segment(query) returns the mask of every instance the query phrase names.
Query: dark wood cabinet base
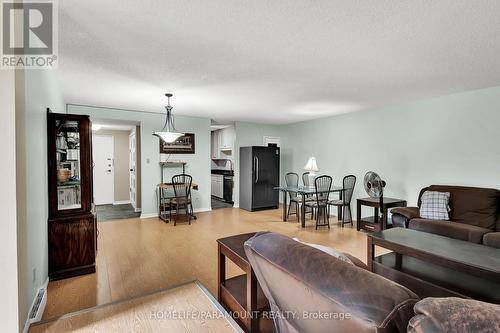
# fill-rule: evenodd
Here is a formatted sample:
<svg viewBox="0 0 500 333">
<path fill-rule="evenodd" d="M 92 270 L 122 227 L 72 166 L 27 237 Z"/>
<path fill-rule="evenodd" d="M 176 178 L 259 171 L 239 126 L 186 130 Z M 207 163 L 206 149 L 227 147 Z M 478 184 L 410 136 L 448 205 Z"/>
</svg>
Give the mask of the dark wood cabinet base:
<svg viewBox="0 0 500 333">
<path fill-rule="evenodd" d="M 76 268 L 68 269 L 50 273 L 49 276 L 49 280 L 52 281 L 68 278 L 74 277 L 82 275 L 91 274 L 96 272 L 96 268 L 94 263 L 93 265 L 77 267 Z"/>
<path fill-rule="evenodd" d="M 49 250 L 49 279 L 53 280 L 95 272 L 96 244 L 96 229 L 95 216 L 91 214 L 80 215 L 48 220 Z"/>
</svg>

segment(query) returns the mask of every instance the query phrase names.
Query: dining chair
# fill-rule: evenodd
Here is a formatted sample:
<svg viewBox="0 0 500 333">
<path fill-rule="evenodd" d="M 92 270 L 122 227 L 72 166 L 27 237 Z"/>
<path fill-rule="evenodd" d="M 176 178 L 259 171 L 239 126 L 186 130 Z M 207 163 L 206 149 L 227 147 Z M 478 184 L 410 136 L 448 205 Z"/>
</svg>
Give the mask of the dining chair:
<svg viewBox="0 0 500 333">
<path fill-rule="evenodd" d="M 310 185 L 309 178 L 309 174 L 311 173 L 307 172 L 304 172 L 302 175 L 302 181 L 304 186 L 309 187 Z"/>
<path fill-rule="evenodd" d="M 328 201 L 331 188 L 333 182 L 332 177 L 325 175 L 315 178 L 315 201 L 306 202 L 306 205 L 311 207 L 316 210 L 316 231 L 319 226 L 327 226 L 330 228 L 328 212 Z"/>
<path fill-rule="evenodd" d="M 298 220 L 299 220 L 299 205 L 300 201 L 301 201 L 296 192 L 290 192 L 289 190 L 288 194 L 289 198 L 289 203 L 287 211 L 287 216 L 286 216 L 287 220 L 290 214 L 294 214 L 296 215 Z M 288 187 L 298 187 L 299 179 L 298 173 L 290 172 L 285 175 L 285 180 L 287 188 Z M 295 211 L 291 213 L 291 209 L 293 205 L 295 207 Z"/>
<path fill-rule="evenodd" d="M 172 184 L 174 191 L 174 198 L 172 198 L 171 203 L 173 207 L 176 211 L 176 215 L 174 221 L 174 226 L 176 226 L 177 221 L 179 217 L 179 210 L 184 209 L 186 213 L 188 221 L 188 224 L 191 224 L 191 218 L 194 212 L 193 211 L 191 192 L 192 180 L 192 176 L 185 174 L 180 174 L 172 177 Z"/>
<path fill-rule="evenodd" d="M 348 175 L 343 178 L 343 184 L 342 199 L 329 201 L 328 204 L 332 206 L 336 206 L 338 209 L 338 213 L 342 208 L 342 222 L 341 224 L 343 228 L 345 224 L 353 224 L 351 206 L 351 201 L 353 194 L 356 182 L 356 176 L 352 175 Z M 348 216 L 348 218 L 345 217 Z"/>
<path fill-rule="evenodd" d="M 310 187 L 310 180 L 309 176 L 310 172 L 304 172 L 302 175 L 302 182 L 304 187 Z M 311 207 L 306 205 L 306 214 L 309 213 L 311 213 L 311 221 L 314 217 L 314 209 Z M 307 194 L 305 198 L 305 200 L 306 202 L 311 201 L 315 201 L 314 195 L 308 194 Z M 309 208 L 309 211 L 307 211 L 307 208 Z"/>
</svg>

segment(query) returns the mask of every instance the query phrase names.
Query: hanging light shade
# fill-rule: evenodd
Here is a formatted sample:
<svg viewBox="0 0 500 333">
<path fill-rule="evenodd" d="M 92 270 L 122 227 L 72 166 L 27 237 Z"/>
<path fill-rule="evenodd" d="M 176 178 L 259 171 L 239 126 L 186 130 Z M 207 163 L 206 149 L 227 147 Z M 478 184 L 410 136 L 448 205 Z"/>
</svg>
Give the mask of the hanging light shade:
<svg viewBox="0 0 500 333">
<path fill-rule="evenodd" d="M 168 93 L 164 95 L 168 98 L 166 109 L 166 119 L 165 124 L 161 131 L 155 132 L 154 131 L 153 135 L 158 137 L 162 140 L 167 143 L 171 143 L 175 141 L 180 137 L 184 135 L 184 133 L 177 132 L 175 129 L 174 120 L 172 113 L 173 108 L 170 104 L 170 98 L 174 94 Z"/>
</svg>

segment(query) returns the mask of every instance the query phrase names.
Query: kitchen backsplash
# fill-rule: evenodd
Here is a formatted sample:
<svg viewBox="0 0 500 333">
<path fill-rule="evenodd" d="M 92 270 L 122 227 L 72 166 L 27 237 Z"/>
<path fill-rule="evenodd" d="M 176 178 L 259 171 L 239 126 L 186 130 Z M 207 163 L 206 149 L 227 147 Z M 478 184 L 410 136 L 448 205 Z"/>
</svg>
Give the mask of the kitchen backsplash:
<svg viewBox="0 0 500 333">
<path fill-rule="evenodd" d="M 232 164 L 230 160 L 226 160 L 218 159 L 216 160 L 212 159 L 211 162 L 211 169 L 214 170 L 214 169 L 219 170 L 231 170 L 231 168 Z"/>
</svg>

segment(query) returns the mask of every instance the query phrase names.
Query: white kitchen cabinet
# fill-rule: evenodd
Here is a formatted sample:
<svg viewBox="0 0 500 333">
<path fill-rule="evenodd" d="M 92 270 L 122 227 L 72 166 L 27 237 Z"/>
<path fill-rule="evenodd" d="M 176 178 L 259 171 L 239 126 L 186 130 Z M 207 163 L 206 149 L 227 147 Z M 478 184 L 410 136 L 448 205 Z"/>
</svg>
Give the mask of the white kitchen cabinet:
<svg viewBox="0 0 500 333">
<path fill-rule="evenodd" d="M 220 130 L 219 137 L 220 135 L 219 142 L 219 149 L 229 151 L 227 150 L 232 150 L 234 143 L 235 135 L 235 131 L 233 126 L 231 126 Z"/>
<path fill-rule="evenodd" d="M 220 158 L 219 141 L 219 130 L 217 130 L 211 132 L 211 157 L 212 159 L 216 159 Z"/>
<path fill-rule="evenodd" d="M 212 174 L 211 177 L 211 194 L 216 197 L 222 199 L 223 197 L 223 175 L 218 175 Z"/>
<path fill-rule="evenodd" d="M 211 159 L 231 159 L 233 154 L 233 148 L 235 140 L 235 130 L 233 126 L 231 126 L 223 129 L 217 130 L 211 132 Z"/>
</svg>

